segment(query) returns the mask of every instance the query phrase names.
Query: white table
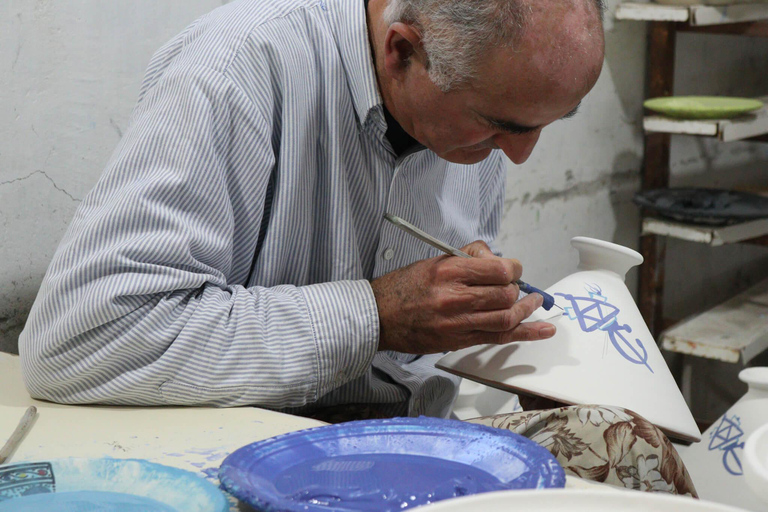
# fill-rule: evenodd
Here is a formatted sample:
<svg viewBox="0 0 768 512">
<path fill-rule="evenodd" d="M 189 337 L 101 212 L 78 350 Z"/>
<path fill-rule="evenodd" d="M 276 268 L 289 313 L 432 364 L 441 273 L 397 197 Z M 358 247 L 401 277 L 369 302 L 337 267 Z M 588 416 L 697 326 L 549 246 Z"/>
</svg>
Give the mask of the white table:
<svg viewBox="0 0 768 512">
<path fill-rule="evenodd" d="M 218 468 L 225 457 L 235 450 L 250 443 L 284 433 L 324 425 L 320 421 L 252 407 L 225 408 L 74 406 L 56 404 L 31 399 L 23 383 L 18 356 L 0 353 L 0 446 L 11 434 L 29 405 L 35 405 L 38 410 L 37 419 L 19 447 L 6 463 L 74 457 L 105 457 L 142 459 L 195 472 L 218 486 Z M 609 487 L 568 476 L 566 488 L 604 488 Z M 230 495 L 231 511 L 253 510 Z"/>
<path fill-rule="evenodd" d="M 37 419 L 20 446 L 7 462 L 15 462 L 73 457 L 94 457 L 137 458 L 192 471 L 218 485 L 218 467 L 226 456 L 242 446 L 283 433 L 323 425 L 320 421 L 289 415 L 252 407 L 228 408 L 69 406 L 50 403 L 32 399 L 23 384 L 18 356 L 0 353 L 0 446 L 11 435 L 28 406 L 33 405 L 38 409 Z M 240 505 L 230 496 L 231 510 L 241 510 Z M 243 505 L 242 510 L 251 510 Z"/>
</svg>

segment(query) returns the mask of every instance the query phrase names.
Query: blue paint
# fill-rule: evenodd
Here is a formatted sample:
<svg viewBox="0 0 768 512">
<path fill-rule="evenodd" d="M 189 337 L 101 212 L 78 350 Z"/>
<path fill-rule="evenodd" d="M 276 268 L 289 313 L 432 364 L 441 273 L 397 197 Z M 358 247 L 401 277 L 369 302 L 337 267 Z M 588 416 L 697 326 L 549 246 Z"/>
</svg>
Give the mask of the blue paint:
<svg viewBox="0 0 768 512">
<path fill-rule="evenodd" d="M 456 421 L 422 417 L 359 421 L 321 427 L 287 434 L 251 444 L 239 449 L 224 460 L 218 475 L 223 487 L 235 496 L 260 510 L 303 512 L 345 510 L 392 512 L 453 497 L 497 490 L 561 487 L 565 484 L 564 470 L 548 451 L 530 440 L 509 431 Z"/>
<path fill-rule="evenodd" d="M 312 460 L 299 463 L 276 476 L 273 482 L 277 491 L 298 502 L 327 506 L 335 506 L 367 511 L 393 511 L 456 497 L 509 488 L 488 472 L 469 466 L 439 458 L 396 454 L 363 454 Z"/>
<path fill-rule="evenodd" d="M 577 320 L 583 332 L 593 332 L 597 330 L 607 332 L 613 346 L 622 357 L 633 364 L 641 364 L 647 367 L 650 372 L 654 373 L 648 362 L 648 353 L 640 339 L 636 338 L 633 345 L 621 332 L 632 333 L 632 328 L 627 324 L 621 325 L 618 321 L 620 309 L 614 305 L 607 302 L 607 297 L 603 296 L 601 287 L 594 285 L 586 285 L 589 297 L 578 297 L 568 294 L 558 293 L 554 294 L 560 296 L 571 302 L 571 306 L 565 308 L 564 316 L 568 316 L 572 320 Z"/>
<path fill-rule="evenodd" d="M 743 474 L 742 466 L 739 455 L 744 446 L 745 442 L 740 442 L 744 434 L 740 426 L 740 418 L 735 415 L 729 417 L 725 414 L 716 428 L 710 434 L 710 442 L 708 447 L 709 451 L 720 450 L 723 452 L 722 461 L 725 470 L 732 475 L 739 476 Z"/>
<path fill-rule="evenodd" d="M 91 491 L 77 491 L 60 493 L 38 494 L 0 502 L 0 512 L 36 512 L 45 511 L 68 512 L 176 512 L 176 509 L 153 499 L 129 494 L 111 492 Z"/>
</svg>

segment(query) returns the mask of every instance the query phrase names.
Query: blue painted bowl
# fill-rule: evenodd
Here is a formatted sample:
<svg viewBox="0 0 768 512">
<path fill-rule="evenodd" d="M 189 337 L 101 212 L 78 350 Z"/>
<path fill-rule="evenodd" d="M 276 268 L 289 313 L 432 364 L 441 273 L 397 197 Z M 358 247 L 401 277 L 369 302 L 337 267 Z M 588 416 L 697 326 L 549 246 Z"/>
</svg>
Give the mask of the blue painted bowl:
<svg viewBox="0 0 768 512">
<path fill-rule="evenodd" d="M 396 511 L 459 496 L 502 490 L 565 487 L 564 470 L 547 450 L 526 438 L 508 431 L 459 421 L 421 417 L 358 421 L 320 427 L 286 434 L 250 444 L 235 451 L 223 461 L 218 475 L 224 488 L 239 499 L 267 512 Z"/>
<path fill-rule="evenodd" d="M 228 504 L 222 492 L 209 482 L 191 472 L 138 459 L 86 458 L 47 460 L 0 465 L 0 512 L 55 510 L 59 512 L 82 512 L 101 510 L 120 512 L 227 512 Z"/>
</svg>

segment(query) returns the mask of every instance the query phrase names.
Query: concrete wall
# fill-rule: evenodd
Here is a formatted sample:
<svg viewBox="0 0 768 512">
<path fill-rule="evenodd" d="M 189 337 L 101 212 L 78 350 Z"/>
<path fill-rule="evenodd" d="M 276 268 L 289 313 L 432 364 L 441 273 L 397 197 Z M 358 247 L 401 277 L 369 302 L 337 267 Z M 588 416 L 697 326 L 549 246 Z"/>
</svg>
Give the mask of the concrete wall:
<svg viewBox="0 0 768 512">
<path fill-rule="evenodd" d="M 63 3 L 49 0 L 4 0 L 0 6 L 0 323 L 0 350 L 16 351 L 16 341 L 48 263 L 79 202 L 92 187 L 125 128 L 147 61 L 157 48 L 196 17 L 226 2 L 217 0 L 72 0 Z M 576 117 L 547 128 L 528 163 L 509 167 L 506 212 L 499 244 L 505 253 L 523 261 L 527 280 L 545 288 L 572 271 L 577 258 L 568 241 L 572 236 L 586 235 L 637 247 L 639 218 L 631 199 L 639 184 L 639 171 L 642 159 L 641 104 L 644 97 L 645 27 L 643 23 L 614 21 L 612 12 L 618 2 L 610 0 L 606 21 L 607 55 L 602 77 Z M 766 250 L 752 247 L 710 248 L 671 242 L 667 300 L 674 314 L 681 315 L 721 299 L 768 274 Z M 680 36 L 678 93 L 716 93 L 753 94 L 768 93 L 767 42 L 723 36 L 714 39 L 688 35 Z M 699 139 L 677 138 L 672 158 L 676 182 L 699 181 L 714 185 L 766 181 L 767 145 L 710 143 Z M 629 275 L 630 288 L 635 290 L 635 272 Z"/>
</svg>

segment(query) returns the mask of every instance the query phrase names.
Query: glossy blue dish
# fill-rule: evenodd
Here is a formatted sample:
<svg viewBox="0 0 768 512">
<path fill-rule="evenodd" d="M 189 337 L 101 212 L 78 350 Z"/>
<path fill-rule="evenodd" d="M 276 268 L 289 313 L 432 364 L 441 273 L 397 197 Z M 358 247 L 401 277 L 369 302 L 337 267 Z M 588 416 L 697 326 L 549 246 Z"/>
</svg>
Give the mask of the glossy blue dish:
<svg viewBox="0 0 768 512">
<path fill-rule="evenodd" d="M 85 512 L 94 511 L 125 512 L 227 512 L 228 504 L 222 492 L 209 482 L 191 472 L 138 459 L 84 458 L 47 460 L 0 465 L 0 512 L 29 512 L 41 510 L 54 510 L 58 512 Z"/>
<path fill-rule="evenodd" d="M 220 466 L 219 478 L 224 488 L 239 499 L 267 512 L 396 511 L 459 496 L 499 490 L 565 487 L 564 470 L 547 450 L 526 438 L 508 431 L 459 421 L 421 417 L 358 421 L 320 427 L 286 434 L 247 445 L 230 454 Z"/>
</svg>

